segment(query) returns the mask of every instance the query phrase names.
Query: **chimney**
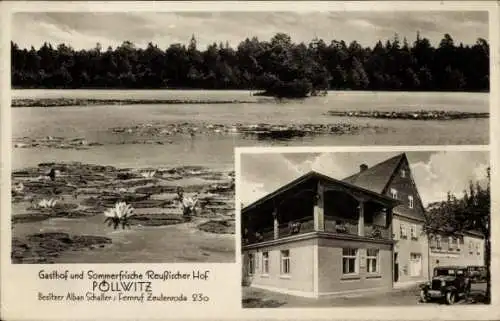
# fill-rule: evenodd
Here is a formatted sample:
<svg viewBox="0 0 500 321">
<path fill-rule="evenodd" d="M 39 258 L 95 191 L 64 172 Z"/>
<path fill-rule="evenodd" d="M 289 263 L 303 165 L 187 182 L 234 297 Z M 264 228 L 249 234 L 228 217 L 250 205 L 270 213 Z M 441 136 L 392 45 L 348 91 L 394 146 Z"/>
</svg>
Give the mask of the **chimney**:
<svg viewBox="0 0 500 321">
<path fill-rule="evenodd" d="M 362 172 L 368 169 L 368 165 L 365 164 L 361 164 L 360 167 L 360 172 Z"/>
</svg>

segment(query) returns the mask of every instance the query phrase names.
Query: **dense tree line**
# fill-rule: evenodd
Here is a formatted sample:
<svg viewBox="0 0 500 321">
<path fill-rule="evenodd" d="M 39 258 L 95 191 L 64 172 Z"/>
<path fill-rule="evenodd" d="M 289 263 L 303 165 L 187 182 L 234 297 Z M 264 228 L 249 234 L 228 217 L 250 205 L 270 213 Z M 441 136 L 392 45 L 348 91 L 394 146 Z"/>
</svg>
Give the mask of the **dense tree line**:
<svg viewBox="0 0 500 321">
<path fill-rule="evenodd" d="M 151 43 L 144 50 L 127 41 L 114 49 L 103 50 L 98 43 L 94 49 L 77 51 L 62 43 L 55 48 L 47 42 L 38 49 L 22 49 L 12 41 L 11 48 L 12 85 L 16 88 L 179 88 L 205 89 L 263 89 L 274 95 L 313 94 L 329 89 L 431 91 L 489 91 L 489 43 L 480 37 L 474 45 L 455 44 L 450 34 L 445 35 L 437 47 L 433 47 L 428 39 L 417 34 L 416 40 L 411 44 L 404 38 L 402 42 L 397 35 L 383 44 L 380 40 L 371 48 L 362 46 L 356 42 L 333 41 L 327 43 L 321 39 L 313 39 L 309 44 L 293 42 L 288 34 L 278 33 L 268 41 L 261 41 L 256 38 L 243 40 L 235 49 L 226 44 L 211 44 L 204 50 L 199 50 L 194 35 L 187 45 L 173 43 L 165 51 Z"/>
<path fill-rule="evenodd" d="M 464 191 L 463 197 L 459 198 L 449 193 L 446 201 L 430 204 L 426 212 L 426 221 L 424 227 L 425 231 L 429 234 L 449 236 L 456 236 L 466 231 L 476 231 L 480 233 L 484 236 L 485 240 L 484 244 L 485 262 L 487 269 L 487 279 L 486 300 L 489 301 L 491 297 L 491 211 L 490 181 L 491 183 L 490 169 L 488 168 L 487 173 L 488 183 L 485 188 L 476 183 L 470 182 L 468 190 Z"/>
</svg>

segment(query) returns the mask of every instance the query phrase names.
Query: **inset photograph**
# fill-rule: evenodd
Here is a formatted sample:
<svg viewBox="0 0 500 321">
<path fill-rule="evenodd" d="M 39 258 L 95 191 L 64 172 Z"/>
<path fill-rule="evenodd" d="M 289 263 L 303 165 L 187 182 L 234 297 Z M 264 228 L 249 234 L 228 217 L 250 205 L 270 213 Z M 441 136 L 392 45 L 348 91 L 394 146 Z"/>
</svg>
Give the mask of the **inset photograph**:
<svg viewBox="0 0 500 321">
<path fill-rule="evenodd" d="M 303 153 L 284 152 L 240 153 L 241 165 L 237 172 L 239 179 L 239 200 L 242 204 L 241 216 L 242 246 L 242 276 L 243 308 L 295 307 L 371 306 L 390 305 L 488 304 L 490 296 L 490 176 L 489 153 L 484 151 L 409 151 L 405 152 L 337 152 Z"/>
</svg>

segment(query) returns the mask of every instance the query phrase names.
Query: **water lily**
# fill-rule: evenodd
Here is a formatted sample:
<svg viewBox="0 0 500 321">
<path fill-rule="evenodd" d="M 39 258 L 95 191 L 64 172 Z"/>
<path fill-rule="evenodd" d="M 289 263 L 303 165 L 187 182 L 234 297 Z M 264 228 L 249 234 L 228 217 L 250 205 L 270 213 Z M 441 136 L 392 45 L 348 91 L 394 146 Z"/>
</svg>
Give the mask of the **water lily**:
<svg viewBox="0 0 500 321">
<path fill-rule="evenodd" d="M 18 182 L 20 183 L 15 184 L 12 189 L 15 193 L 22 193 L 24 189 L 24 184 L 22 182 Z"/>
<path fill-rule="evenodd" d="M 57 200 L 52 198 L 50 199 L 43 199 L 39 201 L 36 205 L 37 208 L 48 209 L 54 208 L 57 203 Z"/>
<path fill-rule="evenodd" d="M 180 203 L 181 209 L 183 213 L 183 216 L 187 217 L 191 217 L 191 216 L 196 214 L 197 208 L 197 206 L 199 202 L 198 198 L 198 194 L 196 193 L 191 197 L 189 197 L 185 196 L 182 190 L 183 189 L 179 189 L 177 193 L 178 193 L 178 199 Z"/>
<path fill-rule="evenodd" d="M 105 223 L 108 223 L 108 226 L 113 226 L 114 229 L 116 229 L 121 225 L 124 230 L 126 226 L 130 228 L 129 218 L 135 215 L 133 212 L 134 209 L 131 205 L 124 202 L 117 202 L 114 207 L 105 211 L 104 214 L 106 216 Z"/>
<path fill-rule="evenodd" d="M 155 170 L 153 171 L 146 171 L 141 173 L 141 175 L 145 178 L 153 178 L 155 176 L 156 172 Z"/>
</svg>

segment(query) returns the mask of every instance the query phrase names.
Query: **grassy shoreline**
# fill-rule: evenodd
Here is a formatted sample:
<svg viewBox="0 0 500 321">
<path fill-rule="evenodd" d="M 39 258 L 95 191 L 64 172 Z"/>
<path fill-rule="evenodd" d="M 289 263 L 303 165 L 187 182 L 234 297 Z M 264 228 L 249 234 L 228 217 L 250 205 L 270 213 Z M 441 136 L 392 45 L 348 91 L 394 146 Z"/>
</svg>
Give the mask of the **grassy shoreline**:
<svg viewBox="0 0 500 321">
<path fill-rule="evenodd" d="M 362 118 L 385 119 L 415 120 L 456 120 L 473 118 L 477 119 L 484 118 L 489 118 L 489 112 L 470 112 L 448 111 L 430 110 L 408 111 L 395 112 L 391 111 L 382 111 L 375 110 L 371 111 L 330 111 L 325 114 L 329 116 Z"/>
<path fill-rule="evenodd" d="M 46 98 L 26 99 L 12 99 L 11 107 L 17 108 L 28 107 L 54 107 L 87 106 L 118 105 L 151 105 L 158 104 L 173 105 L 196 104 L 252 104 L 260 102 L 260 100 L 220 99 L 127 99 L 129 98 L 121 99 L 93 99 L 71 98 Z"/>
</svg>

